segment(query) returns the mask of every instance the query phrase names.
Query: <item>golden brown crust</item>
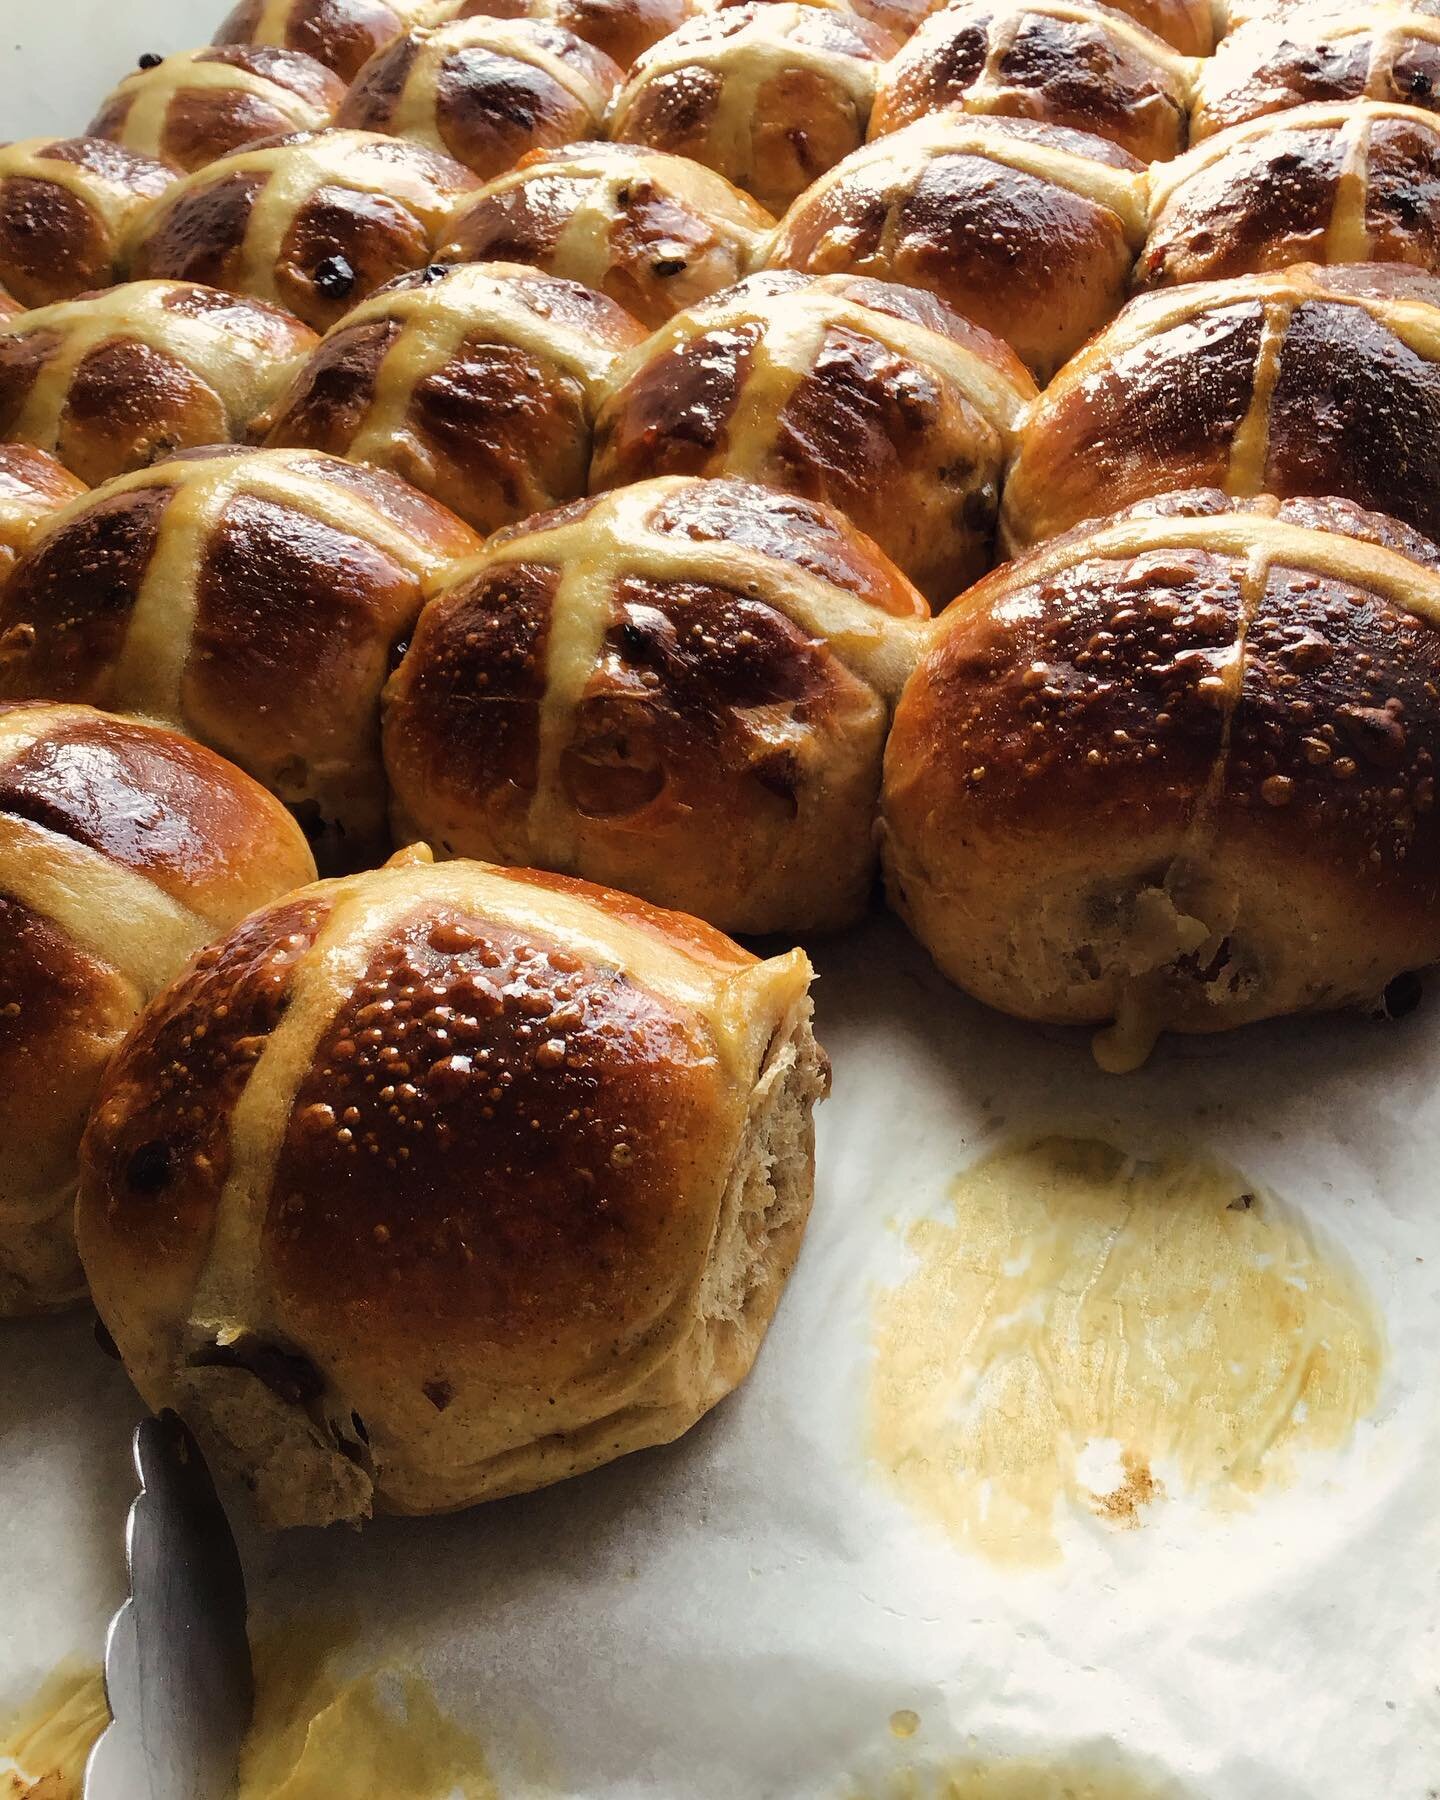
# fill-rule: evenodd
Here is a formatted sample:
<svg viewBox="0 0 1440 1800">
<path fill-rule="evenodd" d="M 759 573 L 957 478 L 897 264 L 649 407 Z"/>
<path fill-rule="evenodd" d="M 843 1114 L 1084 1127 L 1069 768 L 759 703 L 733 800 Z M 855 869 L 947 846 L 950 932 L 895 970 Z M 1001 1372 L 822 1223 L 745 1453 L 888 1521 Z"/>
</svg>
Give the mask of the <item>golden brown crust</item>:
<svg viewBox="0 0 1440 1800">
<path fill-rule="evenodd" d="M 0 329 L 0 436 L 53 452 L 91 485 L 162 459 L 180 448 L 243 440 L 256 413 L 277 399 L 317 341 L 314 333 L 286 312 L 261 302 L 189 283 L 156 281 L 122 284 L 105 292 L 34 310 Z"/>
<path fill-rule="evenodd" d="M 1205 485 L 1241 497 L 1263 493 L 1337 495 L 1403 520 L 1435 539 L 1440 532 L 1440 280 L 1398 265 L 1296 266 L 1282 271 L 1142 295 L 1057 376 L 1027 420 L 1006 483 L 1001 535 L 1013 551 L 1154 493 Z"/>
<path fill-rule="evenodd" d="M 177 53 L 132 72 L 106 97 L 89 131 L 182 171 L 192 171 L 258 140 L 329 126 L 346 92 L 344 83 L 326 67 L 300 51 L 239 44 Z"/>
<path fill-rule="evenodd" d="M 452 156 L 486 180 L 500 174 L 529 150 L 556 146 L 595 135 L 622 72 L 608 57 L 566 29 L 533 19 L 478 17 L 436 27 L 415 28 L 375 55 L 356 78 L 337 120 L 341 126 L 391 134 Z"/>
<path fill-rule="evenodd" d="M 629 144 L 588 142 L 526 154 L 513 169 L 494 179 L 457 217 L 436 258 L 441 262 L 490 261 L 529 263 L 604 293 L 651 328 L 747 274 L 763 253 L 775 220 L 759 204 L 721 176 L 691 160 Z"/>
<path fill-rule="evenodd" d="M 850 272 L 928 289 L 959 312 L 1008 342 L 1041 382 L 1121 307 L 1145 225 L 1144 175 L 1140 164 L 1117 146 L 1088 134 L 1018 120 L 939 114 L 901 129 L 853 153 L 797 200 L 782 220 L 767 258 L 769 265 L 820 274 Z"/>
<path fill-rule="evenodd" d="M 825 1083 L 815 1055 L 793 1097 L 796 1167 L 777 1172 L 745 1226 L 755 1238 L 742 1250 L 729 1204 L 778 1039 L 806 1045 L 808 964 L 799 952 L 759 964 L 731 944 L 691 954 L 693 922 L 635 910 L 600 890 L 463 864 L 411 863 L 312 890 L 250 919 L 153 1007 L 109 1077 L 88 1138 L 79 1230 L 98 1305 L 147 1398 L 181 1404 L 226 1465 L 240 1467 L 272 1522 L 320 1522 L 381 1507 L 423 1513 L 534 1485 L 682 1430 L 745 1374 L 794 1255 L 809 1199 L 809 1106 Z"/>
<path fill-rule="evenodd" d="M 1158 1030 L 1207 1031 L 1281 1013 L 1367 1001 L 1397 974 L 1440 956 L 1440 839 L 1433 808 L 1433 760 L 1440 743 L 1434 680 L 1440 661 L 1440 551 L 1406 527 L 1335 500 L 1237 501 L 1203 493 L 1173 496 L 1069 533 L 994 574 L 948 611 L 898 710 L 885 764 L 885 853 L 893 897 L 946 972 L 991 1004 L 1030 1018 L 1096 1023 L 1114 1019 L 1139 1034 L 1139 1055 Z"/>
<path fill-rule="evenodd" d="M 42 703 L 0 707 L 0 1125 L 8 1150 L 0 1180 L 0 1314 L 62 1305 L 83 1291 L 71 1221 L 81 1129 L 104 1067 L 142 1006 L 208 939 L 284 889 L 313 879 L 313 863 L 298 828 L 270 796 L 226 762 L 173 733 L 78 707 Z"/>
<path fill-rule="evenodd" d="M 598 419 L 591 486 L 610 489 L 653 475 L 732 475 L 836 506 L 866 532 L 933 602 L 943 603 L 989 567 L 1001 472 L 1018 418 L 1035 386 L 1009 349 L 923 291 L 846 275 L 813 279 L 785 271 L 755 276 L 677 318 L 617 366 Z"/>
<path fill-rule="evenodd" d="M 446 0 L 437 16 L 431 15 L 431 23 L 474 17 L 527 18 L 542 21 L 569 31 L 607 56 L 623 71 L 629 68 L 638 55 L 682 24 L 693 10 L 689 0 Z"/>
<path fill-rule="evenodd" d="M 816 6 L 758 1 L 694 18 L 639 58 L 610 112 L 610 136 L 691 157 L 742 187 L 773 213 L 781 212 L 807 185 L 864 141 L 879 68 L 897 47 L 889 34 L 856 15 Z"/>
<path fill-rule="evenodd" d="M 406 30 L 428 7 L 428 0 L 239 0 L 214 35 L 215 44 L 259 44 L 305 52 L 350 83 L 368 58 Z"/>
<path fill-rule="evenodd" d="M 1184 147 L 1193 62 L 1114 7 L 1074 0 L 954 0 L 929 18 L 881 74 L 869 134 L 876 138 L 937 110 L 952 108 L 984 115 L 1009 115 L 1090 132 L 1116 143 L 1145 162 L 1173 157 Z"/>
<path fill-rule="evenodd" d="M 930 0 L 805 0 L 806 4 L 816 5 L 832 11 L 852 14 L 880 28 L 898 45 L 903 42 L 934 8 Z M 750 4 L 752 0 L 699 0 L 694 9 L 699 14 L 717 13 L 741 5 Z M 768 4 L 783 3 L 783 0 L 761 0 Z"/>
<path fill-rule="evenodd" d="M 40 306 L 110 284 L 117 278 L 125 235 L 153 202 L 175 183 L 174 171 L 162 163 L 97 137 L 65 139 L 36 138 L 0 145 L 0 280 L 22 306 Z"/>
<path fill-rule="evenodd" d="M 385 746 L 400 838 L 425 837 L 439 852 L 576 871 L 697 914 L 726 929 L 758 932 L 841 925 L 859 914 L 869 894 L 873 797 L 890 702 L 913 661 L 926 608 L 918 595 L 838 513 L 741 482 L 656 479 L 510 527 L 436 589 L 386 695 Z"/>
<path fill-rule="evenodd" d="M 0 589 L 19 555 L 25 550 L 47 520 L 86 492 L 85 484 L 46 452 L 21 444 L 0 444 Z"/>
<path fill-rule="evenodd" d="M 1135 271 L 1138 285 L 1158 286 L 1258 272 L 1302 261 L 1329 263 L 1396 262 L 1440 271 L 1440 118 L 1416 107 L 1369 101 L 1312 104 L 1259 118 L 1209 137 L 1175 162 L 1156 169 L 1151 184 L 1152 227 Z"/>
<path fill-rule="evenodd" d="M 329 865 L 344 865 L 383 853 L 385 800 L 377 737 L 379 695 L 397 644 L 407 636 L 419 608 L 422 581 L 478 542 L 460 521 L 389 475 L 355 469 L 309 452 L 214 450 L 191 453 L 105 485 L 77 506 L 18 563 L 0 601 L 0 698 L 71 697 L 166 721 L 232 758 L 292 807 Z"/>
<path fill-rule="evenodd" d="M 326 331 L 358 302 L 387 281 L 428 263 L 456 202 L 478 184 L 467 169 L 425 147 L 370 133 L 331 131 L 297 137 L 222 159 L 181 181 L 144 221 L 130 244 L 130 272 L 134 277 L 186 279 L 271 301 L 287 309 L 316 330 Z"/>
<path fill-rule="evenodd" d="M 271 445 L 313 448 L 388 469 L 444 503 L 482 533 L 577 496 L 585 490 L 593 419 L 604 376 L 620 353 L 644 341 L 643 329 L 612 301 L 577 284 L 517 265 L 489 263 L 445 269 L 441 264 L 388 285 L 334 327 L 269 418 L 256 422 Z"/>
<path fill-rule="evenodd" d="M 1398 102 L 1430 110 L 1440 109 L 1440 4 L 1435 0 L 1376 0 L 1362 8 L 1322 2 L 1259 17 L 1231 32 L 1199 74 L 1191 135 L 1197 141 L 1231 125 L 1306 103 L 1364 98 Z"/>
</svg>

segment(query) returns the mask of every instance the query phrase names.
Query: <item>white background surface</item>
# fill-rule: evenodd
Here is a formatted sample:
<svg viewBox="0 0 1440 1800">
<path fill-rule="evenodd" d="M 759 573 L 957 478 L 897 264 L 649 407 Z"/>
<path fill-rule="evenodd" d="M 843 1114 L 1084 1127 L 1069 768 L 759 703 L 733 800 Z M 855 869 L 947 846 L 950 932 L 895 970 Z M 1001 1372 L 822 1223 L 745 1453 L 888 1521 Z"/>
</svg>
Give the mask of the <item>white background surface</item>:
<svg viewBox="0 0 1440 1800">
<path fill-rule="evenodd" d="M 598 1800 L 831 1800 L 917 1772 L 919 1795 L 959 1753 L 1142 1758 L 1159 1794 L 1190 1800 L 1427 1800 L 1440 1784 L 1440 1181 L 1440 983 L 1412 1019 L 1388 1027 L 1350 1018 L 1261 1029 L 1227 1041 L 1164 1047 L 1147 1071 L 1121 1082 L 1097 1073 L 1081 1040 L 988 1016 L 940 983 L 896 926 L 883 922 L 820 950 L 819 1031 L 836 1064 L 835 1095 L 822 1112 L 820 1185 L 811 1235 L 774 1331 L 749 1386 L 676 1447 L 628 1460 L 571 1486 L 454 1517 L 245 1545 L 257 1609 L 352 1608 L 366 1621 L 362 1658 L 395 1650 L 433 1676 L 445 1704 L 482 1734 L 501 1770 L 542 1744 L 552 1792 Z M 1390 1347 L 1380 1405 L 1342 1454 L 1307 1465 L 1299 1483 L 1228 1515 L 1173 1501 L 1137 1533 L 1073 1524 L 1057 1567 L 1016 1574 L 967 1555 L 918 1524 L 865 1467 L 862 1420 L 871 1296 L 904 1265 L 897 1224 L 948 1213 L 948 1182 L 983 1149 L 1034 1126 L 1208 1146 L 1292 1202 L 1355 1262 L 1384 1314 Z M 0 1328 L 0 1711 L 69 1653 L 95 1658 L 119 1590 L 133 1400 L 80 1319 Z M 77 131 L 137 54 L 200 42 L 221 15 L 211 0 L 0 0 L 0 135 Z M 887 1721 L 902 1706 L 922 1715 L 920 1735 L 901 1745 Z"/>
</svg>

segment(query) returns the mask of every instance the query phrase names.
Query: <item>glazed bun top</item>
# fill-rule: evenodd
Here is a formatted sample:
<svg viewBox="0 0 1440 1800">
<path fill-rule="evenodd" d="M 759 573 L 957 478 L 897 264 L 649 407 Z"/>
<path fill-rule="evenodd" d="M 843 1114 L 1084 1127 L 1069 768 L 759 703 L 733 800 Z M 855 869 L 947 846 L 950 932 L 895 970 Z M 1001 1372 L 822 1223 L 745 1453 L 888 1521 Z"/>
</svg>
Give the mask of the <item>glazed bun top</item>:
<svg viewBox="0 0 1440 1800">
<path fill-rule="evenodd" d="M 389 284 L 346 316 L 327 336 L 270 418 L 256 419 L 257 432 L 269 424 L 269 443 L 317 448 L 389 469 L 436 498 L 482 533 L 583 493 L 588 469 L 591 425 L 605 377 L 619 355 L 643 341 L 644 331 L 615 301 L 582 286 L 522 265 L 492 263 L 432 267 Z"/>
<path fill-rule="evenodd" d="M 693 157 L 742 187 L 772 212 L 780 212 L 812 181 L 864 140 L 879 70 L 897 46 L 889 34 L 853 13 L 783 0 L 757 0 L 693 18 L 640 57 L 613 105 L 608 126 L 611 137 Z"/>
<path fill-rule="evenodd" d="M 812 274 L 855 273 L 927 289 L 1008 343 L 1042 382 L 1091 334 L 1119 311 L 1146 228 L 1146 179 L 1143 165 L 1118 146 L 1088 133 L 1016 119 L 946 112 L 929 116 L 865 145 L 817 180 L 782 218 L 767 256 L 768 266 L 800 269 Z"/>
<path fill-rule="evenodd" d="M 1373 1000 L 1391 978 L 1440 954 L 1440 841 L 1433 788 L 1440 743 L 1440 550 L 1406 526 L 1335 499 L 1236 500 L 1207 491 L 1169 496 L 1063 534 L 995 572 L 947 610 L 898 710 L 887 754 L 885 812 L 892 891 L 945 970 L 990 1003 L 1028 1018 L 1119 1024 L 1102 1052 L 1117 1069 L 1144 1058 L 1159 1028 L 1212 1031 L 1274 1014 Z"/>
<path fill-rule="evenodd" d="M 136 1005 L 151 999 L 204 943 L 278 892 L 314 880 L 314 864 L 301 831 L 287 812 L 237 767 L 175 732 L 74 704 L 0 702 L 0 891 L 62 926 L 66 934 L 133 984 Z"/>
<path fill-rule="evenodd" d="M 208 953 L 151 1011 L 109 1077 L 86 1142 L 79 1236 L 98 1304 L 143 1393 L 180 1405 L 251 1486 L 269 1524 L 320 1524 L 389 1509 L 432 1512 L 551 1481 L 682 1429 L 744 1374 L 799 1243 L 809 1182 L 771 1217 L 763 1172 L 751 1194 L 744 1155 L 770 1046 L 802 1029 L 810 967 L 800 950 L 761 963 L 697 921 L 565 878 L 410 856 L 382 869 L 304 890 L 254 916 Z M 801 1149 L 809 1117 L 786 1121 Z"/>
<path fill-rule="evenodd" d="M 1440 109 L 1440 0 L 1375 0 L 1361 8 L 1342 0 L 1312 0 L 1311 4 L 1254 20 L 1231 33 L 1199 72 L 1190 132 L 1197 141 L 1229 126 L 1306 103 L 1368 99 L 1397 102 L 1430 110 Z"/>
<path fill-rule="evenodd" d="M 239 0 L 214 35 L 215 44 L 249 44 L 285 48 L 307 53 L 349 83 L 372 54 L 394 39 L 432 7 L 435 0 Z"/>
<path fill-rule="evenodd" d="M 157 281 L 131 283 L 31 311 L 0 327 L 0 436 L 52 451 L 89 484 L 148 465 L 180 448 L 243 440 L 255 415 L 281 392 L 316 342 L 315 334 L 289 314 L 265 303 L 190 283 Z"/>
<path fill-rule="evenodd" d="M 188 452 L 105 484 L 73 504 L 18 562 L 0 597 L 0 699 L 76 699 L 168 723 L 226 755 L 292 807 L 331 868 L 385 853 L 385 793 L 378 744 L 380 689 L 419 611 L 423 582 L 451 559 L 473 553 L 479 541 L 457 518 L 394 476 L 310 452 L 216 448 Z"/>
<path fill-rule="evenodd" d="M 692 160 L 628 144 L 582 142 L 554 150 L 536 150 L 491 183 L 459 215 L 436 256 L 439 262 L 491 261 L 525 262 L 586 285 L 617 302 L 651 328 L 745 274 L 761 256 L 775 221 L 757 202 L 715 172 Z"/>
<path fill-rule="evenodd" d="M 452 156 L 485 180 L 501 173 L 529 150 L 554 146 L 596 135 L 623 73 L 612 60 L 567 29 L 528 18 L 480 17 L 412 30 L 372 58 L 358 76 L 337 118 L 340 126 L 391 134 Z"/>
<path fill-rule="evenodd" d="M 186 279 L 276 302 L 321 332 L 387 280 L 428 263 L 456 201 L 479 185 L 464 166 L 421 145 L 374 133 L 339 130 L 304 134 L 226 157 L 183 179 L 141 223 L 130 246 L 132 276 Z"/>
<path fill-rule="evenodd" d="M 118 278 L 125 236 L 153 202 L 175 183 L 175 173 L 169 166 L 98 137 L 63 139 L 32 139 L 0 145 L 0 281 L 23 306 L 38 306 L 107 285 Z"/>
<path fill-rule="evenodd" d="M 1138 296 L 1056 376 L 1028 417 L 1006 482 L 1002 536 L 1011 552 L 1148 496 L 1204 485 L 1237 496 L 1335 494 L 1440 538 L 1440 279 L 1399 264 L 1297 265 L 1267 273 L 1165 289 Z"/>
<path fill-rule="evenodd" d="M 608 56 L 621 70 L 627 70 L 639 54 L 682 24 L 692 11 L 690 0 L 442 0 L 437 11 L 427 16 L 432 24 L 473 17 L 529 18 L 566 29 Z"/>
<path fill-rule="evenodd" d="M 346 92 L 342 81 L 321 64 L 299 51 L 236 45 L 179 52 L 129 74 L 106 99 L 90 128 L 91 135 L 106 138 L 188 172 L 262 138 L 322 128 L 331 122 Z"/>
<path fill-rule="evenodd" d="M 1077 4 L 1075 0 L 953 0 L 926 21 L 881 74 L 869 135 L 875 138 L 940 109 L 1017 116 L 1097 134 L 1146 161 L 1173 157 L 1183 148 L 1194 62 L 1128 16 L 1104 4 Z"/>
<path fill-rule="evenodd" d="M 886 32 L 896 44 L 902 43 L 934 8 L 931 0 L 805 0 L 805 3 L 858 16 Z M 752 3 L 752 0 L 699 0 L 694 9 L 698 13 L 713 13 Z M 782 4 L 785 0 L 759 0 L 764 4 Z"/>
<path fill-rule="evenodd" d="M 46 452 L 24 444 L 0 443 L 0 591 L 16 560 L 47 520 L 86 492 L 85 484 Z"/>
<path fill-rule="evenodd" d="M 1135 271 L 1138 285 L 1163 285 L 1256 272 L 1300 261 L 1332 263 L 1403 262 L 1434 271 L 1440 268 L 1440 116 L 1417 107 L 1365 100 L 1350 102 L 1323 102 L 1269 114 L 1214 134 L 1174 161 L 1152 171 L 1150 234 Z"/>
</svg>

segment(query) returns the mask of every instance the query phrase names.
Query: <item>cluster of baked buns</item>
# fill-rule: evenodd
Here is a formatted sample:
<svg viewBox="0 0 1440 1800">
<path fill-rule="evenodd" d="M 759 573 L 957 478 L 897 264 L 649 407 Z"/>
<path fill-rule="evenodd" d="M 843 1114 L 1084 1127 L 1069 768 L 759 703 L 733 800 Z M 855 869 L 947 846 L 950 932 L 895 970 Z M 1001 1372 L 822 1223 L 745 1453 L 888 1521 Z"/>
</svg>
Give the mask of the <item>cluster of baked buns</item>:
<svg viewBox="0 0 1440 1800">
<path fill-rule="evenodd" d="M 813 1190 L 812 1105 L 826 1087 L 801 950 L 757 960 L 723 933 L 798 935 L 856 923 L 877 885 L 958 985 L 1020 1018 L 1096 1026 L 1103 1061 L 1132 1067 L 1162 1031 L 1209 1032 L 1274 1015 L 1374 1002 L 1440 954 L 1440 0 L 1234 0 L 792 0 L 241 0 L 207 49 L 139 60 L 81 137 L 0 146 L 0 1136 L 0 1311 L 48 1308 L 90 1291 L 144 1396 L 179 1408 L 281 1524 L 450 1507 L 546 1482 L 680 1432 L 746 1374 L 798 1248 Z"/>
</svg>

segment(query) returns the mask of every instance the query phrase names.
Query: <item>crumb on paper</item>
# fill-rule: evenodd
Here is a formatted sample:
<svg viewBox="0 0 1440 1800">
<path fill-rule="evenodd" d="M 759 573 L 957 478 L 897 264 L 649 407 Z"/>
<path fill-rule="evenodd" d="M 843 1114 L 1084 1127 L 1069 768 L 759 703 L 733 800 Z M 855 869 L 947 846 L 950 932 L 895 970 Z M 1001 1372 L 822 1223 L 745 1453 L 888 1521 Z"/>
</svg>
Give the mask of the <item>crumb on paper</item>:
<svg viewBox="0 0 1440 1800">
<path fill-rule="evenodd" d="M 1317 1245 L 1299 1213 L 1215 1161 L 1174 1155 L 1139 1161 L 1107 1143 L 1052 1137 L 1003 1147 L 958 1178 L 952 1221 L 922 1220 L 905 1234 L 917 1265 L 875 1304 L 867 1445 L 876 1468 L 907 1504 L 963 1546 L 999 1562 L 1036 1564 L 1058 1559 L 1063 1512 L 1133 1530 L 1176 1492 L 1222 1508 L 1293 1479 L 1300 1455 L 1340 1448 L 1376 1402 L 1385 1352 L 1378 1313 L 1358 1276 L 1342 1259 Z"/>
</svg>

